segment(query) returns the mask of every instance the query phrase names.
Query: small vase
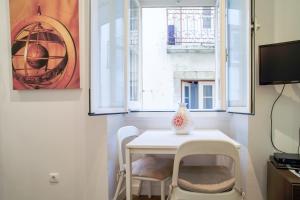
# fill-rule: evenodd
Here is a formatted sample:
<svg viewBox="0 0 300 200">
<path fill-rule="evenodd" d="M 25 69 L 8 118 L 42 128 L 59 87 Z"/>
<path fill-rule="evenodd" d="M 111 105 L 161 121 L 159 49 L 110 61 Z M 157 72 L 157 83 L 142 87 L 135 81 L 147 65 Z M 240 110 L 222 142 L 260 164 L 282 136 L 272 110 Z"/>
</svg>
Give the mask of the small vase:
<svg viewBox="0 0 300 200">
<path fill-rule="evenodd" d="M 190 113 L 186 107 L 186 104 L 184 103 L 180 103 L 177 111 L 172 119 L 172 124 L 173 130 L 174 130 L 176 134 L 189 134 L 193 127 L 193 123 L 190 116 Z"/>
</svg>

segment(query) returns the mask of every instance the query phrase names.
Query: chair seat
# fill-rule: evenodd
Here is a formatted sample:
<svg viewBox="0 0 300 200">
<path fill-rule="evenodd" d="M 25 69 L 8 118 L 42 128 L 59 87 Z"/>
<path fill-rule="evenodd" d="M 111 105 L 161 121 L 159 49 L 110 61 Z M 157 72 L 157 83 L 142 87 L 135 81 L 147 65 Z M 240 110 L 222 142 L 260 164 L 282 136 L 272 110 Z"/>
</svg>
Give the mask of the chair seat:
<svg viewBox="0 0 300 200">
<path fill-rule="evenodd" d="M 182 189 L 193 192 L 204 193 L 218 193 L 225 192 L 231 190 L 234 186 L 235 182 L 235 178 L 233 178 L 230 171 L 227 167 L 221 166 L 185 166 L 180 168 L 179 173 L 178 186 Z"/>
<path fill-rule="evenodd" d="M 135 177 L 140 177 L 151 178 L 159 180 L 163 180 L 171 176 L 173 168 L 173 159 L 161 158 L 154 157 L 150 156 L 146 156 L 146 157 L 141 158 L 133 162 L 132 163 L 132 175 Z"/>
</svg>

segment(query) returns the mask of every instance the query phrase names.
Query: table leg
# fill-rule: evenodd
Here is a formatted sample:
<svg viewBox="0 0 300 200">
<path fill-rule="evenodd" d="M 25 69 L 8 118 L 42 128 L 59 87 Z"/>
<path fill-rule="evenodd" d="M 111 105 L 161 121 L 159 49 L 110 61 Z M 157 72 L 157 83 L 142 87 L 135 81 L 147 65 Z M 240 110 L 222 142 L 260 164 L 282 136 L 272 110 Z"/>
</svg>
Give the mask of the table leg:
<svg viewBox="0 0 300 200">
<path fill-rule="evenodd" d="M 130 149 L 128 148 L 126 148 L 126 200 L 132 200 L 132 196 L 131 191 L 132 187 L 131 172 L 132 171 L 131 168 L 131 156 Z"/>
</svg>

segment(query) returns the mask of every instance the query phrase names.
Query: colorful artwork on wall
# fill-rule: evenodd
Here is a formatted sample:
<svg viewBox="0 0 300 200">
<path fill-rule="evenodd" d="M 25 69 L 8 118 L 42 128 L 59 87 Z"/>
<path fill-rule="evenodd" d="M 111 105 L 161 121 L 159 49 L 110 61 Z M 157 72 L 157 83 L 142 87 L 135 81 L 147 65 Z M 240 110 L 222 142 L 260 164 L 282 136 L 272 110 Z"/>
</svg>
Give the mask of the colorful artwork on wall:
<svg viewBox="0 0 300 200">
<path fill-rule="evenodd" d="M 11 43 L 13 83 L 13 89 L 17 90 L 40 89 L 71 89 L 80 87 L 79 52 L 79 27 L 78 4 L 78 0 L 10 0 Z"/>
</svg>

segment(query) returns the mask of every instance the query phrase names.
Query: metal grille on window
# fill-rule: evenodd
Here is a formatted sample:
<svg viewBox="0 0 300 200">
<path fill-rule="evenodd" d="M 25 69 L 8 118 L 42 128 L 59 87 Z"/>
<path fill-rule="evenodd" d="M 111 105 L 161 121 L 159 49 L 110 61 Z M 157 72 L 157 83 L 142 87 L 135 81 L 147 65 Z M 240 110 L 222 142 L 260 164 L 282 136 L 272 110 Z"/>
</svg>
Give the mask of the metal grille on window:
<svg viewBox="0 0 300 200">
<path fill-rule="evenodd" d="M 168 34 L 168 45 L 181 45 L 198 46 L 204 49 L 213 49 L 215 46 L 215 17 L 214 19 L 215 13 L 215 9 L 212 7 L 198 7 L 196 8 L 175 8 L 167 9 Z"/>
<path fill-rule="evenodd" d="M 132 101 L 138 101 L 138 96 L 139 86 L 138 81 L 139 83 L 139 57 L 140 59 L 139 50 L 139 10 L 137 6 L 134 1 L 130 1 L 130 31 L 129 52 L 129 72 L 130 70 L 129 77 L 129 100 Z"/>
</svg>

